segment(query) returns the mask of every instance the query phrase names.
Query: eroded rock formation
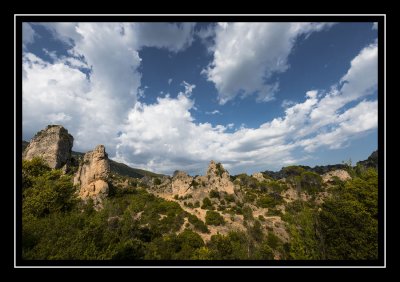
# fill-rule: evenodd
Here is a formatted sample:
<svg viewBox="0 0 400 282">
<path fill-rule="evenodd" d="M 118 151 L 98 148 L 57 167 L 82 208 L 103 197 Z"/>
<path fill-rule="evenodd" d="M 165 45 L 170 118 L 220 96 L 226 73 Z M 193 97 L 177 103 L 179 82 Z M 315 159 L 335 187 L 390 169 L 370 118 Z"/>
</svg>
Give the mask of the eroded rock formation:
<svg viewBox="0 0 400 282">
<path fill-rule="evenodd" d="M 73 136 L 69 134 L 67 129 L 60 125 L 49 125 L 43 130 L 42 130 L 35 135 L 30 142 L 23 153 L 23 159 L 30 160 L 36 157 L 40 157 L 48 164 L 50 168 L 54 169 L 58 169 L 68 165 L 70 161 L 71 157 L 71 152 L 73 144 Z"/>
<path fill-rule="evenodd" d="M 230 175 L 229 175 L 228 171 L 226 171 L 221 163 L 216 163 L 212 160 L 209 165 L 206 175 L 207 182 L 207 187 L 211 189 L 216 189 L 214 190 L 225 192 L 229 194 L 233 194 L 234 192 L 234 185 L 230 179 Z"/>
<path fill-rule="evenodd" d="M 99 145 L 92 151 L 90 151 L 85 154 L 82 162 L 79 167 L 74 179 L 74 185 L 80 185 L 79 197 L 85 200 L 93 199 L 96 208 L 102 208 L 102 200 L 108 195 L 109 189 L 108 179 L 110 174 L 110 164 L 107 153 L 105 152 L 105 148 L 103 145 Z"/>
</svg>

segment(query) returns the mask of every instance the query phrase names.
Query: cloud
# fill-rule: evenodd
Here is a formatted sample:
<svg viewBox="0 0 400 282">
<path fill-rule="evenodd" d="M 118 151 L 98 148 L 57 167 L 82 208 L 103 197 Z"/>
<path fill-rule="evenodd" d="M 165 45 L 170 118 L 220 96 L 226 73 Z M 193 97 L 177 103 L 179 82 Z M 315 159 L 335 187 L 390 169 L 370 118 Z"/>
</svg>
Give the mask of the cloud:
<svg viewBox="0 0 400 282">
<path fill-rule="evenodd" d="M 378 30 L 378 23 L 376 22 L 375 21 L 372 25 L 372 30 Z"/>
<path fill-rule="evenodd" d="M 25 46 L 34 42 L 34 39 L 37 35 L 29 23 L 24 22 L 22 28 L 23 26 L 22 34 L 23 42 L 24 46 Z"/>
<path fill-rule="evenodd" d="M 85 105 L 90 102 L 87 95 L 91 88 L 85 74 L 60 62 L 52 64 L 44 61 L 31 53 L 26 53 L 23 58 L 23 116 L 23 137 L 32 136 L 39 130 L 52 123 L 60 123 L 73 132 L 75 137 L 78 130 L 78 125 L 81 120 L 81 116 L 85 114 Z"/>
<path fill-rule="evenodd" d="M 294 101 L 285 99 L 285 100 L 282 101 L 281 105 L 282 106 L 280 107 L 287 108 L 295 104 L 295 103 Z"/>
<path fill-rule="evenodd" d="M 133 33 L 135 34 L 135 40 L 142 46 L 165 48 L 173 52 L 176 52 L 184 50 L 192 44 L 193 40 L 195 23 L 137 23 L 131 25 L 133 29 Z"/>
<path fill-rule="evenodd" d="M 214 115 L 219 114 L 217 115 L 222 115 L 222 114 L 219 110 L 215 110 L 210 112 L 204 112 L 208 115 Z"/>
<path fill-rule="evenodd" d="M 90 149 L 100 143 L 106 145 L 111 156 L 115 154 L 115 142 L 122 125 L 126 119 L 130 110 L 134 107 L 138 97 L 144 97 L 144 88 L 140 88 L 141 75 L 138 71 L 141 61 L 138 51 L 142 48 L 148 46 L 167 49 L 175 53 L 186 48 L 192 43 L 194 24 L 134 23 L 42 23 L 53 35 L 57 39 L 63 41 L 68 47 L 68 56 L 58 56 L 54 50 L 45 50 L 52 62 L 46 62 L 25 50 L 23 70 L 24 76 L 23 82 L 24 116 L 24 139 L 51 123 L 55 122 L 64 123 L 75 137 L 74 148 L 83 151 Z M 32 28 L 28 24 L 24 26 L 27 41 L 33 40 L 33 36 L 30 32 Z M 195 86 L 184 82 L 185 90 L 184 94 L 189 96 Z"/>
<path fill-rule="evenodd" d="M 197 85 L 186 83 L 188 82 L 184 81 L 180 84 L 185 88 L 184 92 L 179 92 L 180 95 L 184 95 L 188 97 L 190 97 L 191 96 L 193 91 L 196 86 Z"/>
<path fill-rule="evenodd" d="M 170 78 L 168 80 L 168 85 L 172 85 L 171 84 L 173 80 L 174 79 Z"/>
<path fill-rule="evenodd" d="M 158 99 L 156 103 L 149 105 L 139 103 L 130 113 L 117 146 L 117 159 L 136 167 L 140 167 L 159 172 L 170 174 L 176 169 L 188 171 L 193 174 L 203 173 L 210 159 L 221 161 L 233 173 L 271 169 L 277 169 L 283 165 L 298 163 L 307 159 L 310 153 L 320 148 L 336 149 L 344 147 L 353 140 L 369 133 L 377 127 L 377 100 L 369 101 L 365 99 L 377 85 L 377 78 L 374 74 L 378 58 L 374 55 L 377 47 L 373 44 L 364 48 L 351 62 L 351 66 L 333 91 L 325 94 L 314 90 L 307 91 L 303 101 L 286 108 L 284 116 L 275 118 L 271 121 L 263 123 L 257 128 L 248 128 L 243 126 L 232 132 L 233 124 L 214 126 L 208 123 L 196 123 L 190 112 L 194 105 L 194 101 L 190 97 L 181 92 L 176 99 L 168 97 Z M 327 112 L 325 117 L 320 116 L 321 109 L 327 110 L 327 105 L 333 106 L 332 111 Z M 363 82 L 368 77 L 368 83 Z"/>
<path fill-rule="evenodd" d="M 115 138 L 130 109 L 135 105 L 141 76 L 137 71 L 141 61 L 137 52 L 120 32 L 121 25 L 112 23 L 58 23 L 48 25 L 44 24 L 53 33 L 55 37 L 69 44 L 68 56 L 57 57 L 57 54 L 52 51 L 47 51 L 54 62 L 45 62 L 28 52 L 24 52 L 24 62 L 23 69 L 24 73 L 23 88 L 24 110 L 24 128 L 26 132 L 26 136 L 33 131 L 37 131 L 54 121 L 59 113 L 63 113 L 70 118 L 65 120 L 65 124 L 75 137 L 75 148 L 84 151 L 92 148 L 99 143 L 106 145 L 112 156 L 115 146 Z M 30 121 L 29 116 L 35 121 Z"/>
<path fill-rule="evenodd" d="M 148 34 L 136 32 L 143 27 L 130 24 L 108 23 L 67 23 L 48 26 L 55 37 L 67 43 L 69 47 L 68 56 L 60 56 L 48 50 L 53 56 L 51 63 L 25 50 L 23 57 L 23 137 L 30 136 L 50 123 L 62 123 L 75 137 L 74 150 L 86 151 L 101 143 L 105 145 L 110 156 L 134 166 L 168 174 L 179 168 L 194 174 L 202 174 L 210 159 L 221 161 L 233 173 L 279 168 L 283 164 L 295 163 L 306 158 L 308 153 L 320 148 L 334 149 L 345 146 L 355 138 L 367 134 L 377 126 L 377 102 L 368 100 L 368 95 L 375 93 L 377 82 L 377 47 L 375 43 L 366 47 L 351 61 L 349 69 L 332 89 L 327 92 L 312 90 L 305 93 L 304 100 L 287 107 L 283 116 L 268 121 L 255 128 L 249 128 L 244 125 L 234 131 L 234 124 L 220 125 L 196 122 L 190 111 L 195 109 L 193 95 L 196 86 L 185 81 L 181 83 L 182 89 L 174 99 L 167 95 L 152 104 L 145 104 L 137 98 L 145 93 L 140 83 L 141 75 L 138 70 L 141 63 L 138 51 L 146 44 L 170 50 L 182 50 L 190 45 L 190 39 L 180 39 L 175 45 L 167 38 L 157 40 Z M 291 24 L 288 33 L 303 34 L 307 36 L 310 32 L 324 29 L 323 25 Z M 287 68 L 287 58 L 283 58 L 280 63 L 266 71 L 279 72 Z M 167 30 L 192 29 L 181 25 L 168 24 Z M 221 24 L 219 28 L 231 29 L 231 24 Z M 258 37 L 253 31 L 245 36 Z M 289 42 L 288 51 L 292 48 L 293 42 Z M 265 68 L 253 62 L 260 70 Z M 232 60 L 244 64 L 233 56 Z M 306 153 L 296 157 L 297 152 Z M 278 54 L 287 54 L 279 49 Z M 267 55 L 274 59 L 278 55 Z M 280 39 L 276 33 L 273 38 Z M 146 34 L 150 38 L 144 41 Z M 266 32 L 260 28 L 259 33 Z"/>
<path fill-rule="evenodd" d="M 296 41 L 301 34 L 307 36 L 314 32 L 322 30 L 331 26 L 331 23 L 221 23 L 215 27 L 215 44 L 212 49 L 214 58 L 213 62 L 201 72 L 206 75 L 208 80 L 214 83 L 218 91 L 219 104 L 224 104 L 233 99 L 238 95 L 242 97 L 255 94 L 257 95 L 257 101 L 269 101 L 273 99 L 275 94 L 279 89 L 279 84 L 271 79 L 272 75 L 284 72 L 289 68 L 288 57 L 291 52 Z"/>
</svg>

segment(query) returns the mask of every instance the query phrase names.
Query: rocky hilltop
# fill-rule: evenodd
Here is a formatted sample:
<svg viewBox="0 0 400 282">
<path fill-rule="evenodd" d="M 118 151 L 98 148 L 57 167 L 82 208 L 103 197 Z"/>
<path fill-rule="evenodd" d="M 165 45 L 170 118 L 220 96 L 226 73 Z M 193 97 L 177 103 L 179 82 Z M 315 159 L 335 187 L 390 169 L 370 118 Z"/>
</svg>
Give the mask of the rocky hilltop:
<svg viewBox="0 0 400 282">
<path fill-rule="evenodd" d="M 79 197 L 84 200 L 93 199 L 94 203 L 97 208 L 101 208 L 103 199 L 108 195 L 109 189 L 108 179 L 110 174 L 110 163 L 107 154 L 103 145 L 99 145 L 92 151 L 90 151 L 85 154 L 80 164 L 77 172 L 74 178 L 74 185 L 78 185 L 80 188 L 79 193 Z"/>
<path fill-rule="evenodd" d="M 36 157 L 40 157 L 47 163 L 50 168 L 57 169 L 61 168 L 64 166 L 68 166 L 71 158 L 71 154 L 73 143 L 73 136 L 69 134 L 67 129 L 60 125 L 49 125 L 43 130 L 37 133 L 29 143 L 23 153 L 23 159 L 27 160 L 31 160 Z"/>
<path fill-rule="evenodd" d="M 234 194 L 234 187 L 233 183 L 230 178 L 228 171 L 224 169 L 223 165 L 220 163 L 216 163 L 212 160 L 208 166 L 207 170 L 205 175 L 193 177 L 188 175 L 185 171 L 175 171 L 175 172 L 171 180 L 171 191 L 173 195 L 184 196 L 194 193 L 196 194 L 207 193 L 213 190 L 220 192 L 225 192 L 228 194 Z"/>
</svg>

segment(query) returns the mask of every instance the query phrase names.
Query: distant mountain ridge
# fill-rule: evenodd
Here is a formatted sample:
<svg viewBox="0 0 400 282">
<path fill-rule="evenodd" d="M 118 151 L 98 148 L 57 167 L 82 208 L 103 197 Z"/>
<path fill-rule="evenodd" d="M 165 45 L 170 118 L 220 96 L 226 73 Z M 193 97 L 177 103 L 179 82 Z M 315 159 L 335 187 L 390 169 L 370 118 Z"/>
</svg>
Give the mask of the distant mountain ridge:
<svg viewBox="0 0 400 282">
<path fill-rule="evenodd" d="M 313 167 L 301 165 L 295 166 L 298 167 L 303 168 L 304 170 L 313 172 L 317 173 L 321 175 L 334 170 L 344 170 L 349 167 L 348 166 L 347 164 L 336 164 L 332 165 L 318 166 Z M 366 167 L 370 167 L 377 168 L 378 166 L 378 150 L 375 150 L 368 158 L 368 159 L 357 162 L 357 165 L 360 165 Z M 263 174 L 268 176 L 276 180 L 280 179 L 285 178 L 290 175 L 288 173 L 287 167 L 283 167 L 281 170 L 277 171 L 273 171 L 267 170 L 262 172 Z"/>
</svg>

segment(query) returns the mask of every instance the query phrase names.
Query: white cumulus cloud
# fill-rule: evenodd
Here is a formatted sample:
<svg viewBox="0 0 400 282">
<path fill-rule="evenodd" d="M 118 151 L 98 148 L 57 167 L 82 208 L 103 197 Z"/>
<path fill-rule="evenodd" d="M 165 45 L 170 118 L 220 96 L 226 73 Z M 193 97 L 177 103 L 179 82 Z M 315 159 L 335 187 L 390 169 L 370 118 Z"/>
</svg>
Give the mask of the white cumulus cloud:
<svg viewBox="0 0 400 282">
<path fill-rule="evenodd" d="M 212 48 L 214 57 L 213 61 L 209 67 L 202 72 L 207 75 L 208 80 L 214 83 L 218 91 L 218 97 L 220 104 L 224 104 L 239 95 L 241 97 L 249 95 L 256 94 L 258 101 L 269 101 L 273 99 L 275 94 L 279 88 L 278 82 L 270 80 L 272 74 L 281 73 L 287 70 L 289 66 L 288 61 L 288 57 L 292 50 L 297 38 L 301 35 L 308 35 L 314 32 L 319 31 L 332 25 L 331 23 L 221 23 L 215 27 L 215 46 Z"/>
<path fill-rule="evenodd" d="M 117 23 L 67 23 L 48 26 L 55 36 L 69 45 L 69 56 L 58 56 L 55 52 L 51 63 L 46 61 L 25 50 L 23 60 L 23 137 L 30 136 L 50 123 L 61 123 L 75 136 L 74 149 L 82 151 L 91 149 L 98 144 L 104 144 L 111 156 L 133 166 L 169 174 L 178 168 L 196 174 L 203 173 L 208 162 L 212 159 L 222 162 L 233 173 L 262 170 L 304 160 L 310 152 L 322 147 L 333 149 L 345 146 L 355 138 L 369 133 L 377 127 L 377 100 L 368 100 L 370 94 L 375 93 L 377 84 L 377 44 L 372 44 L 365 47 L 350 63 L 348 70 L 336 85 L 327 93 L 315 90 L 308 91 L 301 102 L 286 105 L 284 114 L 253 128 L 243 125 L 234 131 L 234 124 L 218 125 L 196 122 L 191 113 L 194 108 L 195 85 L 185 81 L 181 83 L 182 91 L 173 99 L 169 94 L 150 105 L 138 100 L 146 88 L 140 84 L 141 75 L 138 70 L 141 62 L 138 51 L 146 44 L 175 52 L 190 47 L 193 25 L 167 24 L 164 31 L 173 37 L 158 37 L 150 33 L 156 29 L 141 25 Z M 226 102 L 238 95 L 248 95 L 258 91 L 259 99 L 271 99 L 270 90 L 279 87 L 267 78 L 272 74 L 284 71 L 288 68 L 287 58 L 297 37 L 325 28 L 325 24 L 289 24 L 276 27 L 260 25 L 250 28 L 246 24 L 240 25 L 225 23 L 216 27 L 216 43 L 214 51 L 214 64 L 207 70 L 208 78 L 215 83 L 220 94 L 220 102 Z M 245 60 L 234 54 L 241 54 L 244 48 L 243 41 L 249 45 Z M 265 59 L 260 57 L 265 46 L 271 51 Z M 183 32 L 185 36 L 175 36 L 171 30 Z M 237 89 L 236 80 L 243 81 L 243 88 Z M 297 158 L 295 152 L 304 151 L 306 155 Z M 254 72 L 253 67 L 264 73 L 260 75 Z M 241 75 L 249 78 L 249 83 L 242 79 Z M 228 56 L 222 53 L 224 45 Z M 225 36 L 225 43 L 218 42 Z M 261 58 L 261 63 L 254 58 Z"/>
<path fill-rule="evenodd" d="M 221 161 L 233 173 L 262 170 L 300 162 L 307 159 L 308 153 L 320 148 L 337 149 L 345 146 L 354 139 L 369 133 L 377 127 L 377 100 L 369 101 L 365 99 L 377 85 L 377 76 L 368 75 L 369 83 L 363 83 L 365 75 L 374 73 L 377 59 L 373 54 L 377 46 L 371 45 L 363 49 L 352 61 L 349 69 L 342 79 L 348 81 L 332 93 L 324 94 L 314 90 L 305 93 L 304 101 L 292 105 L 286 108 L 284 116 L 278 117 L 255 128 L 242 127 L 232 132 L 233 124 L 214 126 L 208 123 L 196 123 L 190 111 L 194 106 L 194 101 L 182 92 L 175 98 L 159 98 L 156 103 L 149 105 L 138 103 L 130 113 L 117 147 L 117 159 L 125 162 L 131 165 L 169 174 L 176 169 L 186 170 L 194 174 L 202 174 L 210 159 Z M 326 117 L 315 118 L 314 113 L 320 113 L 329 103 L 334 106 L 332 111 L 326 112 Z M 333 97 L 337 97 L 341 103 L 332 102 Z M 294 157 L 297 152 L 303 152 L 300 157 Z M 350 102 L 356 103 L 354 106 L 346 107 Z"/>
</svg>

